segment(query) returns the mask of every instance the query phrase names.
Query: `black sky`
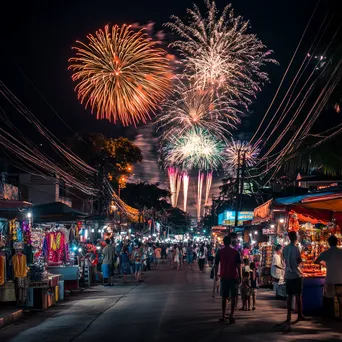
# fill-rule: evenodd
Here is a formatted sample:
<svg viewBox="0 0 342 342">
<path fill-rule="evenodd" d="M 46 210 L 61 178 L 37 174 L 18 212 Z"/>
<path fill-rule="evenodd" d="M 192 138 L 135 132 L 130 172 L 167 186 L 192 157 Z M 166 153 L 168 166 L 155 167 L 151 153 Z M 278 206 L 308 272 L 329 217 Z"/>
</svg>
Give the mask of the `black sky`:
<svg viewBox="0 0 342 342">
<path fill-rule="evenodd" d="M 108 23 L 114 24 L 135 23 L 145 24 L 151 21 L 156 23 L 156 29 L 162 29 L 162 25 L 173 14 L 184 17 L 187 8 L 192 6 L 193 0 L 175 0 L 171 1 L 153 0 L 138 1 L 126 0 L 119 1 L 111 0 L 96 1 L 92 0 L 75 1 L 49 0 L 34 0 L 24 3 L 10 1 L 6 3 L 7 10 L 1 10 L 1 51 L 0 78 L 51 131 L 62 138 L 71 135 L 75 132 L 101 132 L 113 136 L 124 135 L 133 139 L 138 132 L 137 138 L 143 148 L 152 143 L 152 129 L 147 127 L 137 132 L 134 128 L 125 128 L 103 121 L 99 121 L 79 104 L 71 78 L 71 73 L 67 70 L 68 60 L 72 55 L 71 47 L 76 40 L 85 40 L 86 35 L 94 32 Z M 264 114 L 270 102 L 307 23 L 318 0 L 231 0 L 236 13 L 251 22 L 250 32 L 255 33 L 269 49 L 274 50 L 274 58 L 278 60 L 280 66 L 268 65 L 265 70 L 269 73 L 271 83 L 264 86 L 235 135 L 246 137 L 254 131 Z M 333 6 L 337 3 L 341 4 L 342 0 L 320 0 L 319 10 L 304 42 L 302 53 L 305 52 L 327 8 L 333 11 Z M 36 142 L 41 138 L 17 113 L 6 106 L 7 113 L 22 130 Z M 157 179 L 165 183 L 165 177 L 161 177 L 155 160 L 156 168 L 147 167 L 148 172 L 140 166 L 141 175 L 147 181 Z M 222 9 L 230 1 L 216 0 L 218 8 Z M 205 10 L 204 0 L 197 0 L 196 5 Z M 217 194 L 220 183 L 217 179 L 212 186 Z M 48 106 L 33 87 L 39 91 L 53 109 Z M 3 99 L 0 95 L 0 104 L 3 108 Z M 156 154 L 155 146 L 150 150 Z M 57 112 L 61 119 L 53 111 Z"/>
<path fill-rule="evenodd" d="M 7 11 L 2 12 L 2 49 L 1 78 L 6 84 L 35 114 L 45 124 L 56 133 L 62 135 L 70 135 L 71 133 L 46 104 L 30 84 L 31 81 L 49 103 L 73 130 L 78 131 L 98 130 L 112 135 L 125 134 L 130 136 L 135 133 L 133 129 L 124 130 L 120 126 L 98 121 L 78 103 L 68 68 L 68 59 L 72 54 L 71 47 L 77 39 L 84 40 L 85 36 L 108 23 L 117 24 L 138 22 L 144 24 L 150 21 L 156 22 L 156 27 L 161 28 L 162 23 L 166 22 L 172 13 L 184 17 L 187 7 L 191 7 L 193 1 L 187 0 L 162 1 L 158 0 L 132 1 L 96 1 L 92 0 L 76 1 L 53 1 L 35 0 L 24 4 L 10 3 Z M 269 49 L 275 50 L 274 56 L 280 63 L 279 67 L 271 65 L 267 67 L 271 80 L 271 84 L 266 85 L 251 109 L 251 113 L 245 121 L 242 130 L 252 130 L 263 114 L 273 94 L 316 3 L 316 0 L 288 0 L 284 1 L 264 0 L 232 0 L 236 13 L 251 21 L 251 32 L 256 33 Z M 220 9 L 229 2 L 220 0 L 216 3 Z M 204 9 L 204 2 L 199 0 L 195 3 Z"/>
</svg>

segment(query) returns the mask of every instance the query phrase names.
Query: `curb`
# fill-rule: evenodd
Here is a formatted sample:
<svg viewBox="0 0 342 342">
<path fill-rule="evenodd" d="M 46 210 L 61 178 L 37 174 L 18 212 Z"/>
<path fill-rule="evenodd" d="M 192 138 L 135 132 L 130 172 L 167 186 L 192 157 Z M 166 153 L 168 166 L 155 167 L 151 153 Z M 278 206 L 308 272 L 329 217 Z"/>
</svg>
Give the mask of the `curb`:
<svg viewBox="0 0 342 342">
<path fill-rule="evenodd" d="M 13 312 L 7 316 L 4 317 L 0 317 L 0 329 L 7 325 L 11 324 L 15 322 L 20 319 L 23 315 L 23 310 L 19 309 L 19 310 Z"/>
</svg>

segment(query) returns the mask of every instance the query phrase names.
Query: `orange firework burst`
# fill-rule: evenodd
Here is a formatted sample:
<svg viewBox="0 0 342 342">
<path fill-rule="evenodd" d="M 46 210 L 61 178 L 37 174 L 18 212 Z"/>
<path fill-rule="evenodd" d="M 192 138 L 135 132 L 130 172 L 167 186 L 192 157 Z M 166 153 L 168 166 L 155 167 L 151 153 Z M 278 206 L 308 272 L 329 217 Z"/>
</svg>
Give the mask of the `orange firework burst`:
<svg viewBox="0 0 342 342">
<path fill-rule="evenodd" d="M 110 121 L 120 121 L 126 126 L 131 124 L 135 125 L 140 122 L 145 122 L 165 98 L 170 90 L 172 74 L 170 64 L 166 51 L 155 46 L 159 43 L 151 40 L 143 29 L 136 32 L 128 24 L 121 27 L 116 25 L 111 28 L 107 25 L 104 30 L 97 31 L 95 35 L 88 35 L 88 44 L 77 41 L 79 47 L 73 47 L 76 52 L 76 56 L 69 59 L 70 64 L 69 68 L 73 71 L 72 80 L 78 83 L 75 88 L 81 103 L 85 103 L 86 109 L 89 105 L 100 119 L 106 118 Z"/>
</svg>

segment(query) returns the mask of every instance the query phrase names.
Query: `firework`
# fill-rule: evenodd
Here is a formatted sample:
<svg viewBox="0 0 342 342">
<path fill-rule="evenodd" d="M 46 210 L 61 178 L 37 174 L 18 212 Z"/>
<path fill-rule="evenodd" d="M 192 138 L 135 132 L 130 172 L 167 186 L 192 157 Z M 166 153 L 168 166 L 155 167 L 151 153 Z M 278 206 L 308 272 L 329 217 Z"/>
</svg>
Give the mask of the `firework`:
<svg viewBox="0 0 342 342">
<path fill-rule="evenodd" d="M 181 186 L 182 179 L 182 175 L 180 174 L 178 174 L 177 178 L 176 191 L 175 206 L 179 205 L 178 204 L 179 195 Z"/>
<path fill-rule="evenodd" d="M 225 148 L 224 157 L 225 161 L 223 165 L 226 173 L 231 175 L 235 175 L 238 165 L 242 166 L 243 162 L 244 162 L 245 167 L 249 168 L 254 166 L 257 162 L 259 153 L 260 153 L 260 149 L 256 146 L 254 146 L 245 141 L 236 141 L 232 140 L 230 144 Z"/>
<path fill-rule="evenodd" d="M 143 29 L 135 31 L 128 25 L 120 26 L 116 25 L 111 28 L 107 25 L 104 30 L 97 31 L 95 35 L 87 35 L 88 43 L 78 42 L 78 46 L 73 48 L 76 52 L 76 56 L 69 59 L 70 64 L 69 68 L 73 71 L 72 79 L 77 83 L 75 90 L 81 103 L 85 103 L 85 107 L 91 107 L 92 112 L 96 111 L 97 118 L 101 119 L 105 118 L 114 122 L 121 121 L 125 126 L 145 121 L 150 118 L 150 113 L 155 111 L 158 106 L 166 97 L 170 88 L 172 76 L 169 61 L 164 50 L 155 46 L 159 43 L 151 40 Z"/>
<path fill-rule="evenodd" d="M 210 170 L 217 169 L 221 163 L 222 157 L 223 144 L 207 131 L 206 129 L 194 128 L 186 132 L 181 136 L 172 136 L 165 144 L 161 151 L 164 155 L 164 162 L 166 166 L 171 165 L 175 165 L 185 170 L 195 169 L 204 170 Z"/>
<path fill-rule="evenodd" d="M 164 129 L 163 139 L 167 139 L 171 135 L 181 135 L 186 131 L 192 128 L 196 128 L 205 129 L 216 135 L 225 139 L 225 136 L 229 134 L 229 129 L 235 129 L 240 120 L 234 107 L 235 102 L 223 96 L 213 96 L 212 92 L 189 85 L 187 85 L 178 79 L 174 88 L 173 95 L 163 106 L 163 110 L 157 121 L 158 128 Z"/>
<path fill-rule="evenodd" d="M 197 217 L 198 221 L 200 220 L 201 216 L 202 197 L 203 184 L 204 176 L 204 175 L 199 169 L 198 174 L 198 179 L 197 188 L 198 186 L 197 193 Z"/>
<path fill-rule="evenodd" d="M 175 207 L 177 206 L 176 199 L 177 189 L 177 185 L 178 171 L 177 169 L 173 167 L 169 167 L 167 171 L 168 171 L 168 175 L 170 187 L 171 197 L 171 203 L 173 207 Z"/>
<path fill-rule="evenodd" d="M 247 33 L 249 22 L 244 20 L 241 16 L 235 16 L 231 5 L 226 6 L 219 16 L 215 2 L 207 0 L 208 16 L 204 18 L 196 4 L 193 9 L 188 9 L 189 18 L 187 22 L 175 16 L 171 16 L 172 22 L 165 24 L 170 28 L 181 38 L 170 44 L 180 52 L 183 58 L 184 74 L 197 86 L 201 89 L 210 89 L 224 93 L 230 98 L 234 99 L 241 105 L 247 107 L 260 89 L 262 84 L 268 80 L 268 74 L 260 70 L 268 62 L 276 62 L 268 57 L 273 51 L 267 51 L 264 44 L 253 34 Z"/>
<path fill-rule="evenodd" d="M 187 173 L 184 173 L 182 178 L 183 184 L 183 198 L 184 202 L 183 207 L 184 212 L 188 211 L 187 210 L 187 199 L 188 195 L 189 181 L 189 177 Z"/>
<path fill-rule="evenodd" d="M 209 205 L 208 200 L 209 202 L 209 196 L 212 184 L 212 179 L 213 175 L 212 171 L 209 171 L 206 176 L 206 187 L 205 200 L 204 204 L 205 206 Z"/>
</svg>

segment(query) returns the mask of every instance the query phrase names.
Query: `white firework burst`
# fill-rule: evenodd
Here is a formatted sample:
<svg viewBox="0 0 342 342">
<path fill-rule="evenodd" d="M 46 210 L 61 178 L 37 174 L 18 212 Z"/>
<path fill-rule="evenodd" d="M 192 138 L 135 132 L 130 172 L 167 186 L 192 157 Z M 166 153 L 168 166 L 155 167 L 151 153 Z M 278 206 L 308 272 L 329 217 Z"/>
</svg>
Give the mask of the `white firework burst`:
<svg viewBox="0 0 342 342">
<path fill-rule="evenodd" d="M 224 139 L 230 134 L 230 130 L 235 129 L 240 120 L 234 107 L 237 103 L 232 100 L 228 100 L 225 96 L 214 96 L 211 91 L 202 89 L 186 84 L 180 80 L 177 80 L 172 97 L 165 104 L 162 111 L 157 120 L 158 129 L 164 129 L 163 138 L 167 139 L 170 135 L 176 135 L 181 136 L 186 131 L 193 128 L 205 129 L 211 133 Z"/>
<path fill-rule="evenodd" d="M 230 98 L 236 100 L 238 104 L 247 108 L 256 94 L 261 89 L 261 85 L 269 80 L 267 73 L 260 70 L 267 62 L 277 62 L 269 57 L 272 51 L 266 49 L 265 45 L 253 34 L 248 33 L 249 23 L 240 16 L 235 16 L 231 4 L 227 5 L 219 16 L 215 2 L 207 0 L 208 16 L 204 17 L 198 7 L 194 5 L 193 9 L 188 9 L 189 21 L 184 21 L 176 16 L 171 16 L 172 22 L 165 24 L 181 37 L 170 45 L 181 53 L 184 67 L 184 73 L 191 82 L 202 89 L 210 89 L 216 92 L 220 92 Z"/>
<path fill-rule="evenodd" d="M 218 168 L 222 161 L 222 154 L 224 145 L 206 130 L 199 128 L 192 128 L 181 136 L 173 136 L 168 140 L 165 143 L 161 150 L 163 156 L 165 166 L 167 167 L 171 165 L 176 166 L 184 170 L 198 169 L 201 170 L 214 170 Z"/>
</svg>

